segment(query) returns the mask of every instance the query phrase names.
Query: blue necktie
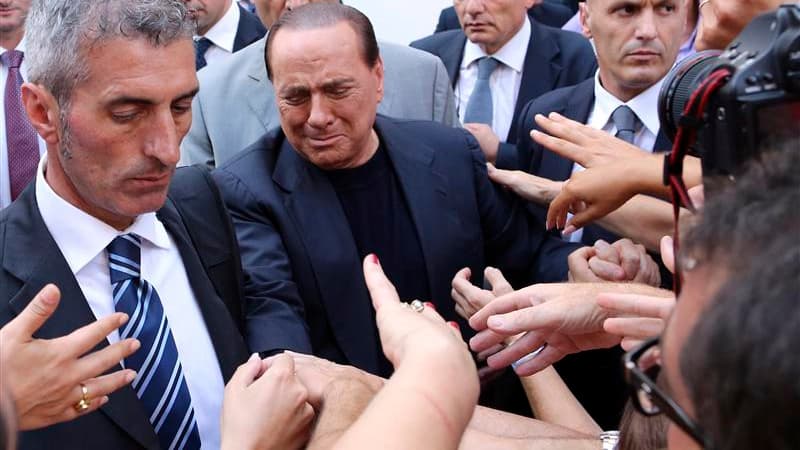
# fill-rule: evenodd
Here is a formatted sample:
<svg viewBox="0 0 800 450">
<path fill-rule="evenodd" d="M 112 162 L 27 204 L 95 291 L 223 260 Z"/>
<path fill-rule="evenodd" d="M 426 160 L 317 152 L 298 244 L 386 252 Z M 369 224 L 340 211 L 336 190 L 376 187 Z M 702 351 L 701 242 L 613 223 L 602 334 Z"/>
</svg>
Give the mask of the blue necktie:
<svg viewBox="0 0 800 450">
<path fill-rule="evenodd" d="M 176 346 L 159 297 L 154 288 L 140 276 L 140 238 L 132 233 L 116 237 L 107 247 L 113 296 L 116 311 L 128 314 L 130 319 L 120 334 L 120 339 L 137 338 L 141 343 L 141 348 L 125 360 L 125 367 L 137 371 L 137 376 L 131 386 L 143 404 L 159 440 L 162 449 L 199 449 L 201 445 L 199 433 L 188 387 L 184 377 Z"/>
<path fill-rule="evenodd" d="M 210 40 L 204 37 L 202 37 L 194 42 L 196 55 L 196 70 L 200 70 L 207 65 L 205 54 L 212 44 Z"/>
<path fill-rule="evenodd" d="M 611 119 L 617 129 L 615 137 L 633 145 L 635 133 L 640 121 L 632 109 L 625 105 L 621 105 L 614 110 L 611 115 Z"/>
<path fill-rule="evenodd" d="M 491 126 L 493 122 L 493 105 L 492 94 L 490 86 L 490 79 L 491 75 L 501 62 L 492 57 L 483 57 L 478 60 L 478 77 L 468 101 L 464 117 L 464 123 L 482 123 Z"/>
</svg>

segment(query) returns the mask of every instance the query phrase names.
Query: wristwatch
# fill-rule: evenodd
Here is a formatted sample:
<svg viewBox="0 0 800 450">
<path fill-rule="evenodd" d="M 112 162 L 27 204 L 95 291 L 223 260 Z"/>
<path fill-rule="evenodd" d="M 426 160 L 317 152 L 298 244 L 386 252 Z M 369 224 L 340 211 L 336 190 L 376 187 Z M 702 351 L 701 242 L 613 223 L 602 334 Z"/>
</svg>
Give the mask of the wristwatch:
<svg viewBox="0 0 800 450">
<path fill-rule="evenodd" d="M 619 439 L 619 431 L 605 431 L 599 434 L 602 445 L 602 450 L 617 450 Z"/>
</svg>

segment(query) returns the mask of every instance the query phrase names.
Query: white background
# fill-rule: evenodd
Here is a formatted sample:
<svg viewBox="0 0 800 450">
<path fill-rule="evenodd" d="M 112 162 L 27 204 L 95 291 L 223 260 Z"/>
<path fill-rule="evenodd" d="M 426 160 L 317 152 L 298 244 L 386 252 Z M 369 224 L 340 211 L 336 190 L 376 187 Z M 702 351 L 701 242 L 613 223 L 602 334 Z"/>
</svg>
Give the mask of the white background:
<svg viewBox="0 0 800 450">
<path fill-rule="evenodd" d="M 452 6 L 452 0 L 345 0 L 344 3 L 360 10 L 369 17 L 375 30 L 376 35 L 379 40 L 393 42 L 406 45 L 412 41 L 432 34 L 436 26 L 440 11 L 447 6 Z"/>
</svg>

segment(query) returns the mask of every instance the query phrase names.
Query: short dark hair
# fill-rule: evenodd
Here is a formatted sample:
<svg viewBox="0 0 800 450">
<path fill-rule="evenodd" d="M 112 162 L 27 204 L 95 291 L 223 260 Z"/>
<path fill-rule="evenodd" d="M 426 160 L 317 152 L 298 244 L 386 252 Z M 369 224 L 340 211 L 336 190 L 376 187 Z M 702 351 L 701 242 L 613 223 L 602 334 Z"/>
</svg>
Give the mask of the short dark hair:
<svg viewBox="0 0 800 450">
<path fill-rule="evenodd" d="M 265 51 L 265 61 L 268 79 L 272 80 L 272 72 L 270 62 L 271 47 L 275 38 L 283 28 L 295 30 L 309 30 L 333 26 L 343 22 L 348 23 L 356 33 L 361 43 L 362 57 L 365 63 L 370 67 L 374 67 L 379 58 L 379 50 L 373 27 L 369 19 L 360 11 L 352 7 L 337 3 L 310 3 L 283 13 L 269 30 Z"/>
<path fill-rule="evenodd" d="M 762 159 L 753 161 L 746 172 L 727 188 L 710 199 L 704 207 L 702 220 L 691 231 L 685 244 L 689 254 L 728 272 L 726 281 L 718 291 L 688 337 L 680 356 L 680 370 L 688 390 L 698 422 L 717 449 L 794 448 L 800 440 L 800 427 L 796 426 L 795 412 L 800 409 L 800 360 L 794 357 L 800 337 L 800 235 L 800 152 L 795 148 L 783 148 L 763 155 Z"/>
<path fill-rule="evenodd" d="M 800 340 L 800 243 L 795 228 L 778 234 L 769 249 L 751 258 L 751 270 L 732 278 L 720 289 L 709 307 L 688 338 L 680 359 L 680 366 L 699 425 L 704 429 L 716 449 L 732 450 L 757 448 L 786 449 L 796 448 L 800 435 L 796 414 L 800 407 L 800 361 L 797 357 L 797 345 Z"/>
</svg>

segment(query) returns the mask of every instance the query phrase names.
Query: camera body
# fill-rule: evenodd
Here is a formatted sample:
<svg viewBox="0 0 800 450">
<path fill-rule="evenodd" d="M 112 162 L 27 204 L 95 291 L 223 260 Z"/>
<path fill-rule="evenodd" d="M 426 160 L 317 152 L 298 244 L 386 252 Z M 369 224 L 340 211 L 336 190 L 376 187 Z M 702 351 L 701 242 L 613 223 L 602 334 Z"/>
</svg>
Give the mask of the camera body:
<svg viewBox="0 0 800 450">
<path fill-rule="evenodd" d="M 711 96 L 705 109 L 695 145 L 690 150 L 702 159 L 704 176 L 733 175 L 744 162 L 757 156 L 760 150 L 793 140 L 800 151 L 800 4 L 784 5 L 772 12 L 756 17 L 723 52 L 713 51 L 702 52 L 681 62 L 666 77 L 659 98 L 659 114 L 664 131 L 674 141 L 686 105 L 703 80 L 718 69 L 725 68 L 731 73 L 727 82 Z"/>
</svg>

